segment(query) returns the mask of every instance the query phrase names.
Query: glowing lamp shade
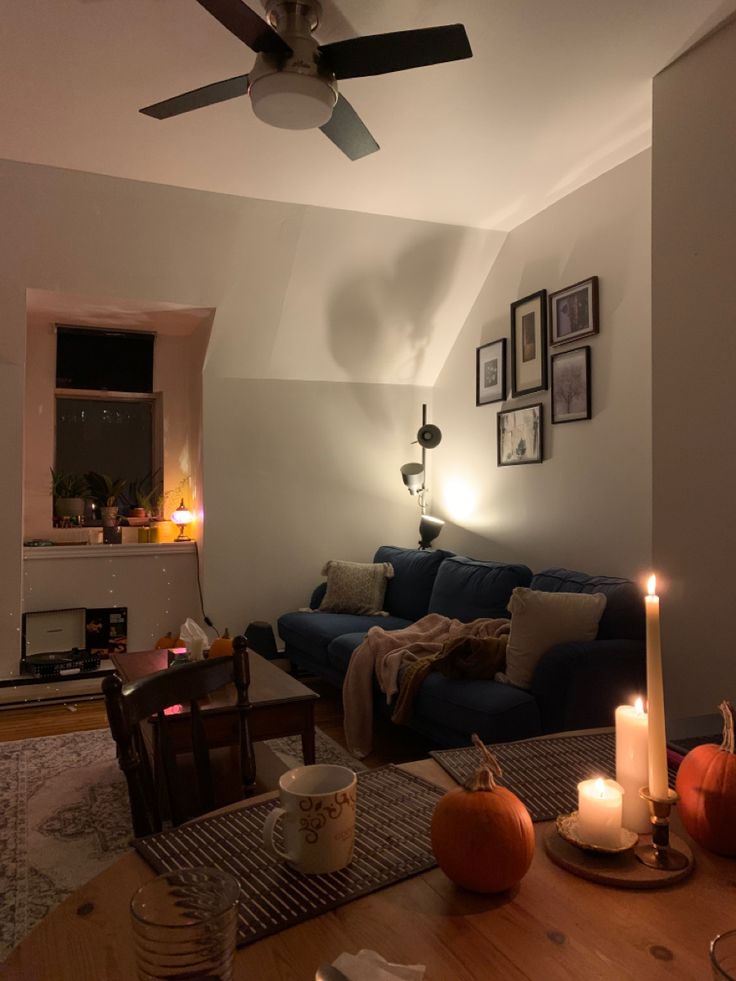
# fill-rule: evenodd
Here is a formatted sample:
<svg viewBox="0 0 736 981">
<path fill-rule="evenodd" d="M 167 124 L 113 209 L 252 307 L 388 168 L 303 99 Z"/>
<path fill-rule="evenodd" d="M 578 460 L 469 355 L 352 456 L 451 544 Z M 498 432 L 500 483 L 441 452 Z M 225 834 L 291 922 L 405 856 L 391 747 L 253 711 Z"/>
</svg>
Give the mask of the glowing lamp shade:
<svg viewBox="0 0 736 981">
<path fill-rule="evenodd" d="M 407 463 L 401 467 L 401 473 L 403 481 L 412 496 L 423 490 L 424 484 L 424 467 L 419 463 Z"/>
<path fill-rule="evenodd" d="M 439 535 L 444 525 L 444 521 L 438 518 L 428 515 L 421 515 L 419 530 L 420 535 L 419 548 L 423 550 L 431 548 L 431 544 Z"/>
<path fill-rule="evenodd" d="M 284 72 L 265 75 L 252 82 L 250 94 L 253 111 L 258 118 L 272 126 L 294 130 L 320 127 L 330 120 L 336 101 L 336 94 L 328 83 L 317 77 Z"/>
<path fill-rule="evenodd" d="M 185 534 L 185 530 L 188 524 L 192 522 L 193 518 L 192 513 L 185 507 L 183 497 L 180 503 L 176 510 L 172 513 L 171 518 L 172 522 L 179 528 L 179 533 L 175 541 L 191 541 Z"/>
</svg>

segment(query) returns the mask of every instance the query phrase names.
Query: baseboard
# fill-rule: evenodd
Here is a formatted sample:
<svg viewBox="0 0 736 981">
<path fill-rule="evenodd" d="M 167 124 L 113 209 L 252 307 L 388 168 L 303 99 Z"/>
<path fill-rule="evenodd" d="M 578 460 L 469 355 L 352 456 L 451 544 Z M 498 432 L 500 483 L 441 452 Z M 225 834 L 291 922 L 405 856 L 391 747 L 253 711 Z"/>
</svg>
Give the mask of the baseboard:
<svg viewBox="0 0 736 981">
<path fill-rule="evenodd" d="M 0 686 L 0 709 L 13 708 L 58 702 L 91 700 L 102 697 L 101 688 L 102 679 L 107 675 L 113 673 L 113 668 L 107 671 L 93 672 L 88 676 L 50 680 L 34 679 L 30 684 L 27 679 L 6 682 Z"/>
</svg>

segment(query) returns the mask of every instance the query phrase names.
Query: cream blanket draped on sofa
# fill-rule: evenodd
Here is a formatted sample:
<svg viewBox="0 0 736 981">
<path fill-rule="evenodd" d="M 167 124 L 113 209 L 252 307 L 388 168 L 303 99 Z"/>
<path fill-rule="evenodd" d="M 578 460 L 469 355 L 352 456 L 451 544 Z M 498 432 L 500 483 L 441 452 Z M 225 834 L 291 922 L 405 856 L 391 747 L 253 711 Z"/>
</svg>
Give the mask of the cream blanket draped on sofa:
<svg viewBox="0 0 736 981">
<path fill-rule="evenodd" d="M 503 670 L 509 620 L 482 618 L 467 623 L 435 614 L 428 614 L 408 627 L 392 631 L 376 626 L 371 628 L 363 641 L 352 654 L 343 685 L 344 728 L 349 751 L 358 758 L 367 756 L 372 747 L 373 695 L 372 681 L 374 674 L 389 704 L 397 693 L 399 671 L 404 663 L 430 659 L 435 661 L 413 672 L 407 696 L 400 698 L 395 721 L 403 721 L 411 712 L 411 697 L 429 670 L 442 669 L 443 660 L 451 659 L 465 676 L 492 678 L 496 671 Z M 458 644 L 461 639 L 492 642 L 479 648 Z"/>
</svg>

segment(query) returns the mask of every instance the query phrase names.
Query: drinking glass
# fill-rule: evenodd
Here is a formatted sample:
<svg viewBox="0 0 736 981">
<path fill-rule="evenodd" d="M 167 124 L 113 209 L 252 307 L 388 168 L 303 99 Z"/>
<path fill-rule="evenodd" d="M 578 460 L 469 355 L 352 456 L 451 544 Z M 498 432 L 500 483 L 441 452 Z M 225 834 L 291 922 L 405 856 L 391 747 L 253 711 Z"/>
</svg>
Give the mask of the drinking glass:
<svg viewBox="0 0 736 981">
<path fill-rule="evenodd" d="M 163 979 L 206 978 L 212 981 L 231 981 L 237 928 L 237 904 L 240 888 L 236 879 L 227 873 L 212 868 L 194 868 L 169 872 L 155 878 L 138 889 L 130 902 L 139 981 L 159 981 Z"/>
<path fill-rule="evenodd" d="M 736 981 L 736 929 L 716 936 L 710 946 L 710 956 L 713 978 L 717 981 Z"/>
</svg>

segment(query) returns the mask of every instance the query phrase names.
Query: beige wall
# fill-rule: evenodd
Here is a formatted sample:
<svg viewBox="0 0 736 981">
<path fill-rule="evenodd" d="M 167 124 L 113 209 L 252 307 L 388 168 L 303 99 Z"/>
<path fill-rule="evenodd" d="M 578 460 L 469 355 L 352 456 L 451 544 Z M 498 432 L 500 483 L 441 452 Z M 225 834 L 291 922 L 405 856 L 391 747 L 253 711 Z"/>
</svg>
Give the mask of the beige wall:
<svg viewBox="0 0 736 981">
<path fill-rule="evenodd" d="M 419 512 L 416 501 L 404 488 L 399 471 L 402 463 L 419 458 L 416 447 L 410 445 L 421 422 L 421 404 L 431 392 L 413 387 L 213 378 L 205 377 L 206 585 L 210 615 L 218 626 L 241 630 L 253 619 L 275 620 L 281 613 L 306 605 L 313 587 L 321 581 L 321 567 L 330 558 L 369 562 L 378 544 L 417 545 Z"/>
<path fill-rule="evenodd" d="M 736 456 L 734 452 L 733 397 L 736 374 L 736 328 L 733 267 L 736 259 L 736 116 L 733 105 L 736 88 L 736 23 L 731 22 L 657 77 L 654 84 L 653 205 L 653 355 L 656 368 L 653 389 L 653 544 L 655 565 L 662 578 L 662 623 L 668 713 L 672 716 L 714 713 L 721 698 L 736 698 L 736 662 L 732 609 L 733 570 L 736 544 L 734 501 L 736 489 Z"/>
<path fill-rule="evenodd" d="M 314 209 L 155 185 L 5 161 L 0 163 L 0 212 L 3 216 L 0 291 L 0 428 L 4 466 L 0 475 L 0 506 L 9 532 L 0 551 L 0 586 L 4 590 L 0 629 L 0 676 L 16 672 L 21 594 L 23 383 L 28 289 L 216 309 L 205 366 L 203 416 L 209 447 L 203 480 L 214 496 L 208 506 L 204 570 L 206 605 L 216 608 L 219 623 L 238 624 L 244 615 L 266 617 L 290 607 L 313 585 L 320 561 L 339 552 L 361 557 L 388 538 L 409 544 L 416 541 L 416 506 L 402 488 L 397 466 L 408 456 L 426 389 L 419 382 L 436 371 L 464 319 L 503 235 L 343 212 L 311 217 Z M 223 392 L 249 393 L 249 379 L 294 377 L 301 362 L 340 392 L 335 412 L 323 409 L 318 425 L 308 424 L 315 396 L 275 382 L 259 406 L 223 400 Z M 247 463 L 247 473 L 268 472 L 268 488 L 290 488 L 287 496 L 263 491 L 247 527 L 246 549 L 232 531 L 241 527 L 249 483 L 243 478 L 215 494 L 214 490 Z M 390 339 L 379 319 L 389 308 L 406 325 L 391 375 L 375 378 L 373 349 L 384 350 Z M 259 561 L 266 555 L 301 556 L 292 573 L 280 563 L 267 591 L 249 563 L 249 552 Z M 322 289 L 318 278 L 329 271 L 317 255 L 334 255 L 339 245 L 345 278 Z M 429 295 L 421 297 L 422 256 L 433 280 Z M 279 518 L 262 522 L 263 503 L 279 502 Z M 353 474 L 347 490 L 343 473 Z M 369 297 L 376 301 L 366 318 Z M 315 362 L 313 342 L 321 354 Z"/>
<path fill-rule="evenodd" d="M 651 401 L 650 306 L 650 156 L 646 151 L 582 188 L 509 233 L 434 389 L 434 420 L 444 431 L 443 443 L 432 452 L 434 511 L 452 522 L 443 532 L 442 545 L 477 557 L 522 561 L 534 570 L 557 565 L 592 573 L 640 577 L 650 562 Z M 556 290 L 597 274 L 600 281 L 600 334 L 579 341 L 592 347 L 592 420 L 551 425 L 549 391 L 485 406 L 475 407 L 475 347 L 509 335 L 510 302 L 541 289 Z M 513 408 L 542 401 L 545 407 L 545 463 L 499 469 L 496 464 L 496 424 L 498 407 Z"/>
</svg>

